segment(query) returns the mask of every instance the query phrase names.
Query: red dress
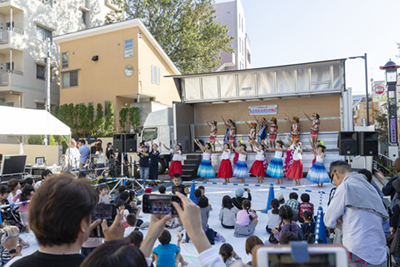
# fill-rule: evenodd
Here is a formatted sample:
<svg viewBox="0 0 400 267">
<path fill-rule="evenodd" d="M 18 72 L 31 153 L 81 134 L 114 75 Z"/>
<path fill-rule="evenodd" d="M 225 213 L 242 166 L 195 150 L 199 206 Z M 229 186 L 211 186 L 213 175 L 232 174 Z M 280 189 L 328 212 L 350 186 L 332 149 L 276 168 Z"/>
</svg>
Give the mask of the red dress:
<svg viewBox="0 0 400 267">
<path fill-rule="evenodd" d="M 297 154 L 295 153 L 293 157 L 293 162 L 290 167 L 287 173 L 286 172 L 286 177 L 292 179 L 302 179 L 303 177 L 303 164 L 301 160 L 301 154 Z"/>
<path fill-rule="evenodd" d="M 272 124 L 270 128 L 269 137 L 269 141 L 276 141 L 277 133 L 277 128 L 275 124 Z"/>
</svg>

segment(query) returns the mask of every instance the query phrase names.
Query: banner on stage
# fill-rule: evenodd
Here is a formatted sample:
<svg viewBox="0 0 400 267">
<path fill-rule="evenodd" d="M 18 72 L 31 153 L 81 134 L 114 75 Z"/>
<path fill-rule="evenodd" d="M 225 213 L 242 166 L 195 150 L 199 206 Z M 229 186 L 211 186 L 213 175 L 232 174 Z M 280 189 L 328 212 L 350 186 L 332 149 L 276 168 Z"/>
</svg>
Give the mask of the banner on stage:
<svg viewBox="0 0 400 267">
<path fill-rule="evenodd" d="M 263 105 L 261 106 L 249 106 L 249 115 L 255 115 L 272 114 L 277 114 L 278 110 L 278 109 L 277 105 Z"/>
</svg>

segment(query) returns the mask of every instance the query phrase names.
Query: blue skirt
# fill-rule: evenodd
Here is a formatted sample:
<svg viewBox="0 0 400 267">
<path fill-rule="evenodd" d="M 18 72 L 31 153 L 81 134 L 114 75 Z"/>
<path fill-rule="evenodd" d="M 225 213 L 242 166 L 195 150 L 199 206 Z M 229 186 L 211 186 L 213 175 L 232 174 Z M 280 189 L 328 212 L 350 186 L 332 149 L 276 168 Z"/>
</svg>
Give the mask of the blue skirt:
<svg viewBox="0 0 400 267">
<path fill-rule="evenodd" d="M 330 182 L 330 178 L 326 170 L 323 162 L 318 162 L 317 160 L 313 166 L 312 166 L 307 175 L 306 178 L 315 183 L 328 183 Z"/>
<path fill-rule="evenodd" d="M 233 176 L 236 177 L 245 178 L 249 178 L 249 171 L 247 165 L 245 161 L 237 161 L 233 168 Z"/>
<path fill-rule="evenodd" d="M 203 178 L 212 178 L 216 177 L 215 174 L 215 172 L 213 168 L 210 160 L 202 160 L 199 166 L 198 170 L 197 175 Z"/>
<path fill-rule="evenodd" d="M 273 178 L 282 178 L 284 177 L 283 170 L 283 162 L 281 158 L 276 158 L 274 157 L 270 162 L 268 166 L 267 172 L 267 175 Z"/>
</svg>

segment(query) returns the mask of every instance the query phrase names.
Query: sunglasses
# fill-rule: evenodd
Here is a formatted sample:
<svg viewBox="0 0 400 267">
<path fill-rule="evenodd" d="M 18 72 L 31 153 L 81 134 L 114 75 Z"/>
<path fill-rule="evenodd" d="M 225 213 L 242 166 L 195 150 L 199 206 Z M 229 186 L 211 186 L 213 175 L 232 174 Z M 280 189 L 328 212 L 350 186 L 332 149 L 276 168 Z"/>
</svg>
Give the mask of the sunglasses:
<svg viewBox="0 0 400 267">
<path fill-rule="evenodd" d="M 334 173 L 337 171 L 335 170 L 334 169 L 333 173 L 330 174 L 329 177 L 330 175 L 331 184 L 334 184 L 333 180 L 334 176 Z"/>
</svg>

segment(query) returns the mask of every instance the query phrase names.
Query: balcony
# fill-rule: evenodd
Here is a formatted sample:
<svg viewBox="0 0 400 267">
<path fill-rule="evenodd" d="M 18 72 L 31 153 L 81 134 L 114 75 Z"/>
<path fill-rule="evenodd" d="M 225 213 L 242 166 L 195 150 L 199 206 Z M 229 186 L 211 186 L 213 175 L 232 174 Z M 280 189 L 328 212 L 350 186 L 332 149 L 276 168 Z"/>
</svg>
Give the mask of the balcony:
<svg viewBox="0 0 400 267">
<path fill-rule="evenodd" d="M 23 73 L 22 71 L 14 70 L 7 70 L 5 71 L 0 71 L 0 87 L 6 87 L 10 85 L 11 77 L 14 75 L 23 75 Z"/>
</svg>

